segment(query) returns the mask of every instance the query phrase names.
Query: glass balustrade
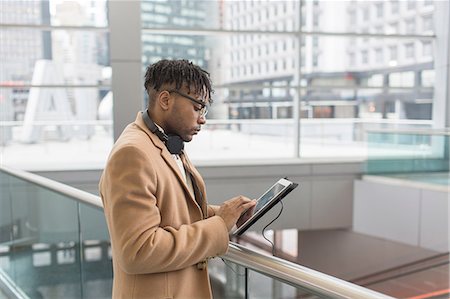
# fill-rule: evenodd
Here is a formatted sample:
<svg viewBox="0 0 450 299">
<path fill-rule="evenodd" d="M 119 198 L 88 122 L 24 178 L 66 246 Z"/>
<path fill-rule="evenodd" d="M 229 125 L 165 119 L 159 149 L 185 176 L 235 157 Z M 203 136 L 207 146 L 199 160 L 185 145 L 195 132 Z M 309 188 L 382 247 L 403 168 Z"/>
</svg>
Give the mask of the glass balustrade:
<svg viewBox="0 0 450 299">
<path fill-rule="evenodd" d="M 111 298 L 112 284 L 112 259 L 108 233 L 99 197 L 91 195 L 86 201 L 74 195 L 73 190 L 87 194 L 73 188 L 71 192 L 63 190 L 70 187 L 48 180 L 43 184 L 36 175 L 0 168 L 0 297 L 5 293 L 22 293 L 24 298 Z M 211 259 L 209 266 L 211 281 L 215 298 L 342 298 L 338 296 L 330 296 L 335 289 L 345 290 L 341 294 L 357 294 L 366 298 L 384 298 L 382 294 L 374 294 L 370 291 L 309 269 L 298 270 L 300 266 L 253 251 L 231 243 L 229 252 L 222 258 Z M 299 279 L 300 275 L 313 275 L 308 279 Z M 319 286 L 314 279 L 324 280 L 324 284 Z M 290 273 L 287 279 L 283 271 Z M 9 281 L 8 289 L 3 281 Z M 60 185 L 56 187 L 51 183 Z"/>
<path fill-rule="evenodd" d="M 450 132 L 446 131 L 420 130 L 377 130 L 367 132 L 368 142 L 368 155 L 366 171 L 369 174 L 383 174 L 418 173 L 426 174 L 432 172 L 440 172 L 448 174 L 449 170 L 449 150 Z M 422 176 L 426 179 L 426 176 Z"/>
<path fill-rule="evenodd" d="M 102 210 L 80 202 L 72 198 L 1 172 L 0 231 L 0 267 L 3 272 L 14 284 L 30 298 L 111 298 L 112 272 L 111 257 L 108 232 Z"/>
</svg>

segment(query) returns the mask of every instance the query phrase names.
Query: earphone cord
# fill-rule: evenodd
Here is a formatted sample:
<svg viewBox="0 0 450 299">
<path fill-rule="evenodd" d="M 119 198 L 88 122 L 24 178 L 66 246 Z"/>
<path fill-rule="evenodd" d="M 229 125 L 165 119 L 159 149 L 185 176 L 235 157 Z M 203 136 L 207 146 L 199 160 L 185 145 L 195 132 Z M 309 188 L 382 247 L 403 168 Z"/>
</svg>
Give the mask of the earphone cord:
<svg viewBox="0 0 450 299">
<path fill-rule="evenodd" d="M 280 217 L 283 211 L 284 206 L 282 201 L 280 201 L 281 207 L 281 208 L 277 216 L 272 220 L 264 227 L 262 231 L 262 235 L 264 238 L 266 240 L 271 244 L 272 248 L 272 255 L 275 256 L 275 244 L 269 239 L 265 236 L 265 230 Z M 241 274 L 234 270 L 232 266 L 227 263 L 224 258 L 221 258 L 221 259 L 228 268 L 237 275 L 240 276 L 245 276 L 245 274 Z"/>
<path fill-rule="evenodd" d="M 234 273 L 238 276 L 245 276 L 245 272 L 244 274 L 238 273 L 235 269 L 234 270 L 232 266 L 228 264 L 226 260 L 223 258 L 221 258 L 221 259 L 228 268 Z"/>
<path fill-rule="evenodd" d="M 284 206 L 282 201 L 280 201 L 281 207 L 281 208 L 277 216 L 263 228 L 262 233 L 263 238 L 271 244 L 272 248 L 272 255 L 275 256 L 275 250 L 276 250 L 274 242 L 273 242 L 265 236 L 265 230 L 273 223 L 279 218 L 282 213 Z"/>
</svg>

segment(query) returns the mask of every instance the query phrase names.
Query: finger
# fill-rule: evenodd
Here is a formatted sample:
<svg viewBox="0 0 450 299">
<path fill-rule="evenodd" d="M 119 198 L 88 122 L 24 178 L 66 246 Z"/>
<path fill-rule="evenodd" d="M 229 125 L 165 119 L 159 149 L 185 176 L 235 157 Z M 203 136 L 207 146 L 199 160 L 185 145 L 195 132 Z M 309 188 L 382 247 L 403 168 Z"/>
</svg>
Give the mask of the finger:
<svg viewBox="0 0 450 299">
<path fill-rule="evenodd" d="M 240 202 L 242 205 L 242 203 L 246 203 L 252 201 L 250 198 L 242 196 L 240 196 L 238 202 Z"/>
<path fill-rule="evenodd" d="M 248 202 L 251 201 L 249 198 L 243 196 L 240 196 L 233 198 L 225 202 L 225 203 L 229 205 L 237 208 L 238 207 L 243 204 Z"/>
<path fill-rule="evenodd" d="M 245 210 L 252 208 L 256 205 L 256 201 L 250 201 L 250 202 L 243 204 L 241 207 Z"/>
</svg>

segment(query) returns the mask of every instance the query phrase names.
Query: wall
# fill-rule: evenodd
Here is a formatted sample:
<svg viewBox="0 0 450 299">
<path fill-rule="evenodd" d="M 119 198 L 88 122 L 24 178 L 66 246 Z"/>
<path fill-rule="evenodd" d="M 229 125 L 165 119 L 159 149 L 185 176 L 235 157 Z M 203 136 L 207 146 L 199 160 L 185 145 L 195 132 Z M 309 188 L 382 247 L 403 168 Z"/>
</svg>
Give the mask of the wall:
<svg viewBox="0 0 450 299">
<path fill-rule="evenodd" d="M 449 233 L 448 208 L 449 191 L 445 185 L 439 190 L 437 188 L 427 187 L 423 184 L 413 183 L 407 181 L 403 182 L 386 177 L 364 176 L 364 179 L 355 181 L 354 202 L 354 231 L 368 235 L 442 252 L 449 252 Z"/>
<path fill-rule="evenodd" d="M 296 228 L 301 230 L 339 228 L 350 228 L 352 224 L 353 196 L 353 181 L 361 176 L 362 163 L 358 161 L 317 161 L 311 162 L 295 159 L 279 161 L 255 161 L 242 166 L 237 163 L 224 165 L 210 165 L 199 163 L 195 163 L 205 179 L 207 186 L 209 203 L 219 204 L 225 200 L 240 194 L 253 198 L 258 197 L 279 178 L 286 177 L 298 183 L 299 187 L 284 199 L 284 210 L 282 216 L 270 227 L 275 228 Z M 36 173 L 98 195 L 97 186 L 101 170 L 87 170 L 85 171 L 61 171 L 39 172 Z M 279 210 L 279 204 L 257 222 L 255 229 L 259 229 L 275 217 Z"/>
</svg>

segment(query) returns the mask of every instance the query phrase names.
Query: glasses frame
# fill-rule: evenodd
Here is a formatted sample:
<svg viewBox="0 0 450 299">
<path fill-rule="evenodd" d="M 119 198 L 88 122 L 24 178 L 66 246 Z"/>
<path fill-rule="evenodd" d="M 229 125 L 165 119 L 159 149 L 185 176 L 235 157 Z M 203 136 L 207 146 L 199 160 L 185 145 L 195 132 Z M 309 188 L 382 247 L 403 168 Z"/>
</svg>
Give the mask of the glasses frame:
<svg viewBox="0 0 450 299">
<path fill-rule="evenodd" d="M 201 108 L 198 112 L 200 117 L 205 117 L 207 114 L 209 110 L 209 105 L 188 95 L 175 89 L 171 89 L 166 91 L 170 93 L 175 93 L 201 106 Z"/>
</svg>

